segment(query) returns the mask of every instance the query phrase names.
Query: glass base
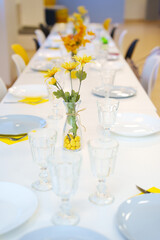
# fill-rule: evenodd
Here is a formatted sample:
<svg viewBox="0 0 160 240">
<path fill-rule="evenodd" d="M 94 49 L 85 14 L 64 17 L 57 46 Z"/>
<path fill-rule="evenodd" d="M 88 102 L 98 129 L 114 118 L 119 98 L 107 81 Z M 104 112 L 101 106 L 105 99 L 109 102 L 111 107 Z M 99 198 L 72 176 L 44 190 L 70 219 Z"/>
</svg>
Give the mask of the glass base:
<svg viewBox="0 0 160 240">
<path fill-rule="evenodd" d="M 70 215 L 67 215 L 62 212 L 57 212 L 52 219 L 52 223 L 53 223 L 57 225 L 77 225 L 79 222 L 79 216 L 76 214 L 72 212 Z"/>
<path fill-rule="evenodd" d="M 48 182 L 44 183 L 43 183 L 38 180 L 39 181 L 37 181 L 32 184 L 32 188 L 36 189 L 34 190 L 43 191 L 48 191 L 52 189 L 52 184 Z"/>
<path fill-rule="evenodd" d="M 107 195 L 109 194 L 99 196 L 97 193 L 93 193 L 95 194 L 91 194 L 89 197 L 89 200 L 93 203 L 97 205 L 106 205 L 110 204 L 114 201 L 114 197 L 111 195 Z"/>
</svg>

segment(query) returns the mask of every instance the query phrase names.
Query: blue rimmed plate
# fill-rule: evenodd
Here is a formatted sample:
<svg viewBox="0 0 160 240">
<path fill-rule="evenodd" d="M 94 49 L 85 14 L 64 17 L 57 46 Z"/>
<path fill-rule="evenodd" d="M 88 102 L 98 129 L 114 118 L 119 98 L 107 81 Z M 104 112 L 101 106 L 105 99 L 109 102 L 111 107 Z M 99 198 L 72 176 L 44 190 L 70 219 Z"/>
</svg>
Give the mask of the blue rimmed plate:
<svg viewBox="0 0 160 240">
<path fill-rule="evenodd" d="M 36 128 L 41 128 L 45 126 L 46 125 L 46 121 L 42 118 L 36 116 L 30 115 L 23 115 L 18 114 L 14 115 L 10 115 L 0 116 L 0 135 L 18 135 L 25 134 L 32 130 Z"/>
</svg>

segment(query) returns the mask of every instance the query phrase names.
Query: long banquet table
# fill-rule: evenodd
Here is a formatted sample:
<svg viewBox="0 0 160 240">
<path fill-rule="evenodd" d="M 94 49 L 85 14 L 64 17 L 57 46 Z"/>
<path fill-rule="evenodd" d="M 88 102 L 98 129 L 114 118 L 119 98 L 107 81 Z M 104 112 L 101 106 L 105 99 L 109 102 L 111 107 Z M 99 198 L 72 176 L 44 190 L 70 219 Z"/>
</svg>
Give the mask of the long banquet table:
<svg viewBox="0 0 160 240">
<path fill-rule="evenodd" d="M 121 240 L 125 238 L 119 232 L 116 225 L 116 212 L 120 204 L 128 198 L 137 194 L 136 184 L 141 186 L 146 189 L 155 186 L 160 188 L 159 174 L 160 164 L 160 133 L 144 137 L 124 137 L 116 135 L 114 136 L 119 142 L 119 148 L 117 156 L 116 166 L 114 174 L 108 178 L 107 182 L 109 190 L 115 196 L 115 200 L 112 204 L 105 206 L 98 206 L 91 203 L 88 199 L 89 194 L 94 191 L 96 185 L 96 181 L 91 172 L 90 163 L 87 146 L 87 141 L 97 136 L 99 130 L 99 126 L 96 102 L 98 98 L 91 93 L 92 89 L 96 86 L 99 79 L 96 71 L 88 67 L 87 73 L 88 73 L 87 79 L 83 82 L 81 92 L 81 98 L 82 102 L 80 108 L 85 108 L 86 110 L 81 112 L 81 121 L 86 128 L 86 132 L 83 130 L 83 147 L 81 153 L 83 157 L 78 191 L 71 199 L 73 207 L 80 216 L 79 226 L 89 228 L 102 234 L 109 239 L 116 240 Z M 38 166 L 33 162 L 29 144 L 29 140 L 9 145 L 0 141 L 0 181 L 13 182 L 31 188 L 31 184 L 37 179 L 38 173 Z M 142 113 L 157 117 L 156 109 L 122 56 L 120 56 L 120 61 L 124 66 L 116 75 L 115 84 L 125 86 L 131 86 L 137 90 L 136 96 L 129 98 L 119 100 L 120 102 L 119 112 L 127 112 Z M 24 224 L 8 233 L 4 234 L 0 239 L 7 240 L 16 240 L 25 234 L 29 232 L 43 227 L 52 226 L 51 217 L 57 209 L 59 204 L 59 200 L 52 190 L 47 192 L 41 192 L 35 191 L 39 203 L 38 208 L 33 216 Z M 50 110 L 50 106 L 49 102 L 36 105 L 30 105 L 21 103 L 15 104 L 5 104 L 4 102 L 15 99 L 8 93 L 0 104 L 0 115 L 15 114 L 27 114 L 39 116 L 46 119 Z M 42 73 L 36 72 L 31 70 L 31 65 L 36 61 L 37 52 L 15 83 L 15 86 L 22 84 L 44 84 L 44 78 Z M 58 134 L 57 147 L 62 145 L 62 134 L 65 117 L 65 113 L 63 118 L 57 122 L 48 123 L 58 130 Z"/>
</svg>

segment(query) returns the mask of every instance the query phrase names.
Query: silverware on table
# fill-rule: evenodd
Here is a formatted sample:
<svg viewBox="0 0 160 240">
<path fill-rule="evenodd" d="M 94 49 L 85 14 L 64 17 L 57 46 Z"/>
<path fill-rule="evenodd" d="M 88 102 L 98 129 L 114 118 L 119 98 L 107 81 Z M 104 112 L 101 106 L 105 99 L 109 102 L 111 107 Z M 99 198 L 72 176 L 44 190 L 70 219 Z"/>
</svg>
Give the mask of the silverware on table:
<svg viewBox="0 0 160 240">
<path fill-rule="evenodd" d="M 151 192 L 140 187 L 136 185 L 136 188 L 141 192 L 145 194 L 147 193 L 151 193 Z"/>
<path fill-rule="evenodd" d="M 14 137 L 7 136 L 3 135 L 5 136 L 0 136 L 0 138 L 6 138 L 12 141 L 17 141 L 22 139 L 26 137 L 27 135 L 26 133 L 25 135 L 17 137 L 16 136 Z"/>
</svg>

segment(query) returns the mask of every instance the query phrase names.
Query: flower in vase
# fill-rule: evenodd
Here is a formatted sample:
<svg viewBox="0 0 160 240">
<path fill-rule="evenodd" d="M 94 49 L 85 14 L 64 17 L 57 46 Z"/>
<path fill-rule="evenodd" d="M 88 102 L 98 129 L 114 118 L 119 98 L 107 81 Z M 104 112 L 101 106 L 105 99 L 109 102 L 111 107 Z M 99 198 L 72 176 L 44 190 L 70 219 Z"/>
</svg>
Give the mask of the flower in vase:
<svg viewBox="0 0 160 240">
<path fill-rule="evenodd" d="M 46 74 L 43 76 L 47 79 L 53 77 L 54 77 L 55 74 L 59 71 L 60 71 L 60 68 L 55 67 L 50 70 L 48 70 L 47 74 Z"/>
<path fill-rule="evenodd" d="M 77 56 L 73 56 L 73 60 L 74 59 L 81 64 L 81 67 L 84 67 L 85 64 L 90 62 L 92 59 L 92 57 L 90 56 L 84 55 L 83 57 Z"/>
<path fill-rule="evenodd" d="M 66 68 L 66 72 L 69 72 L 76 69 L 76 67 L 80 64 L 77 62 L 65 62 L 65 63 L 61 65 L 65 70 Z"/>
<path fill-rule="evenodd" d="M 78 8 L 77 8 L 79 13 L 82 15 L 82 16 L 87 14 L 88 12 L 85 8 L 84 6 L 78 6 Z"/>
<path fill-rule="evenodd" d="M 67 75 L 68 71 L 70 75 L 70 83 L 71 89 L 69 93 L 69 91 L 65 92 L 63 88 L 59 82 L 54 75 L 56 75 L 54 74 L 60 70 L 57 68 L 52 68 L 54 69 L 48 71 L 48 74 L 45 75 L 45 77 L 50 78 L 49 80 L 49 84 L 54 85 L 56 90 L 52 94 L 57 98 L 61 98 L 64 100 L 67 112 L 66 116 L 67 116 L 63 133 L 63 145 L 64 149 L 75 151 L 77 151 L 81 149 L 81 133 L 80 126 L 83 126 L 82 125 L 79 120 L 79 111 L 80 111 L 84 110 L 82 109 L 78 111 L 77 108 L 80 102 L 80 91 L 82 82 L 86 79 L 87 75 L 87 74 L 84 70 L 84 65 L 90 62 L 92 58 L 90 56 L 84 55 L 83 57 L 75 56 L 74 58 L 75 62 L 63 62 L 62 67 L 65 71 Z M 77 91 L 75 91 L 73 87 L 72 80 L 72 79 L 76 77 L 79 81 L 79 86 Z"/>
<path fill-rule="evenodd" d="M 103 26 L 105 30 L 108 30 L 109 29 L 110 23 L 112 19 L 110 18 L 108 18 L 104 21 Z"/>
</svg>

